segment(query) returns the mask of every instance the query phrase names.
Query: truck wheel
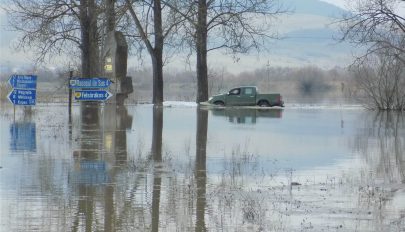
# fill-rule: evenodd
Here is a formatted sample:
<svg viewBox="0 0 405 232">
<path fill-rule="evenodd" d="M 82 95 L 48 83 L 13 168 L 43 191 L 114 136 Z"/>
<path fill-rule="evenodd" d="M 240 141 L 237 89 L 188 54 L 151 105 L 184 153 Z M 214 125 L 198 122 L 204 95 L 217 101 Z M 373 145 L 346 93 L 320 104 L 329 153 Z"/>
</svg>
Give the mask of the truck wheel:
<svg viewBox="0 0 405 232">
<path fill-rule="evenodd" d="M 213 103 L 214 105 L 219 106 L 225 106 L 224 102 L 221 101 L 217 101 Z"/>
<path fill-rule="evenodd" d="M 260 101 L 258 104 L 258 106 L 263 107 L 268 107 L 271 105 L 266 101 Z"/>
</svg>

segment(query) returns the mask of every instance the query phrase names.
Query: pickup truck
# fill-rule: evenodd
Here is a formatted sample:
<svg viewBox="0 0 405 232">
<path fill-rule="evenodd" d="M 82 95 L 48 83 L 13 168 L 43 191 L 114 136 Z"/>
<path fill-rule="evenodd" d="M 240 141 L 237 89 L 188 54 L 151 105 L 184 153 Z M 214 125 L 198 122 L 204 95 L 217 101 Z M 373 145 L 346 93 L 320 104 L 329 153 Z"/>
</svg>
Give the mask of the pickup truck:
<svg viewBox="0 0 405 232">
<path fill-rule="evenodd" d="M 268 107 L 277 106 L 284 107 L 284 103 L 280 94 L 262 94 L 258 93 L 257 87 L 253 86 L 243 86 L 231 89 L 228 93 L 216 95 L 211 97 L 208 101 L 208 103 L 220 106 L 255 106 Z"/>
</svg>

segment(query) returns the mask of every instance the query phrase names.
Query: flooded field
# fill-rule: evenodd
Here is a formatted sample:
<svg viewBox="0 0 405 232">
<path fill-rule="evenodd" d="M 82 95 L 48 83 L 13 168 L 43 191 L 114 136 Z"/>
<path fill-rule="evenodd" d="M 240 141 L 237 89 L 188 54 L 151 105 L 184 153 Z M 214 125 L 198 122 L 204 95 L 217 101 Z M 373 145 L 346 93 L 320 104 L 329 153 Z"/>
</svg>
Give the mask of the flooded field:
<svg viewBox="0 0 405 232">
<path fill-rule="evenodd" d="M 18 108 L 14 116 L 13 108 L 2 107 L 0 112 L 0 231 L 405 231 L 405 114 L 375 113 L 356 107 L 287 107 L 283 109 L 202 109 L 189 105 L 171 105 L 161 108 L 153 108 L 150 104 L 116 108 L 111 106 L 87 107 L 75 106 L 73 114 L 69 117 L 66 105 L 37 105 L 31 113 Z"/>
</svg>

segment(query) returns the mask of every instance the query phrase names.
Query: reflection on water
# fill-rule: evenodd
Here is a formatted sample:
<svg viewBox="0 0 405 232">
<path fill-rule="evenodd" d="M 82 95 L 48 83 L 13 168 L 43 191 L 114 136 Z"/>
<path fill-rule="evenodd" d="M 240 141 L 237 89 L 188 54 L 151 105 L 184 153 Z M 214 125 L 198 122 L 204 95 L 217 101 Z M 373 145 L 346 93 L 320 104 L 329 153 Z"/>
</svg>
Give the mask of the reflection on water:
<svg viewBox="0 0 405 232">
<path fill-rule="evenodd" d="M 360 154 L 364 161 L 362 165 L 362 175 L 357 178 L 359 185 L 359 199 L 358 203 L 359 207 L 366 208 L 375 212 L 373 216 L 374 227 L 381 231 L 386 230 L 387 218 L 391 218 L 390 223 L 404 229 L 405 209 L 405 116 L 403 113 L 383 112 L 371 114 L 366 119 L 362 128 L 359 132 L 355 140 L 354 147 L 355 151 Z M 370 201 L 377 204 L 369 204 Z"/>
<path fill-rule="evenodd" d="M 405 184 L 405 115 L 400 113 L 388 112 L 380 112 L 368 117 L 363 129 L 359 131 L 359 133 L 356 139 L 355 147 L 356 151 L 363 155 L 365 160 L 370 168 L 375 171 L 371 173 L 373 176 L 374 182 L 380 182 L 377 184 L 393 184 L 400 183 Z"/>
<path fill-rule="evenodd" d="M 126 130 L 131 129 L 132 121 L 132 116 L 128 114 L 127 109 L 122 107 L 117 108 L 113 105 L 107 105 L 103 107 L 96 105 L 88 105 L 81 108 L 81 120 L 79 124 L 77 142 L 78 147 L 73 151 L 74 163 L 74 169 L 69 178 L 69 182 L 75 192 L 75 198 L 77 198 L 77 204 L 76 208 L 72 207 L 72 210 L 77 211 L 73 216 L 72 231 L 80 231 L 84 228 L 87 231 L 93 231 L 97 228 L 103 228 L 103 231 L 115 231 L 115 210 L 114 197 L 116 177 L 122 167 L 125 167 L 127 160 L 127 145 Z"/>
<path fill-rule="evenodd" d="M 10 138 L 11 136 L 10 145 L 10 150 L 14 152 L 35 152 L 36 150 L 36 124 L 31 122 L 13 122 L 10 127 Z"/>
<path fill-rule="evenodd" d="M 248 123 L 255 124 L 258 118 L 281 118 L 282 116 L 283 109 L 273 108 L 275 109 L 260 109 L 240 108 L 220 108 L 216 109 L 212 109 L 212 115 L 214 116 L 223 117 L 227 117 L 229 122 L 234 123 L 243 123 L 241 124 Z"/>
<path fill-rule="evenodd" d="M 196 218 L 195 231 L 207 231 L 205 223 L 206 196 L 207 175 L 206 164 L 206 151 L 207 143 L 208 121 L 208 112 L 204 110 L 198 108 L 196 113 L 197 115 L 196 141 L 196 147 L 195 170 L 196 190 L 197 194 L 196 205 Z"/>
<path fill-rule="evenodd" d="M 30 111 L 30 107 L 23 107 L 23 116 L 16 120 L 13 113 L 13 120 L 11 124 L 9 129 L 10 135 L 10 151 L 15 154 L 28 153 L 35 154 L 37 148 L 36 137 L 36 126 L 35 122 L 32 122 L 33 113 L 31 109 Z"/>
<path fill-rule="evenodd" d="M 159 107 L 153 107 L 153 128 L 152 141 L 151 154 L 154 162 L 153 173 L 153 180 L 152 203 L 152 228 L 151 226 L 153 232 L 159 231 L 159 226 L 160 204 L 161 186 L 162 182 L 161 173 L 159 173 L 159 168 L 161 164 L 162 160 L 162 142 L 163 120 L 163 108 Z"/>
<path fill-rule="evenodd" d="M 147 106 L 119 107 L 108 105 L 89 105 L 75 108 L 70 122 L 64 106 L 37 106 L 32 118 L 24 118 L 23 112 L 18 112 L 15 123 L 7 113 L 0 115 L 0 231 L 300 231 L 304 230 L 325 231 L 402 231 L 405 227 L 405 181 L 404 174 L 405 132 L 404 115 L 393 113 L 375 114 L 360 110 L 341 110 L 287 109 L 281 110 L 231 109 L 211 110 L 189 107 L 171 107 L 167 108 Z M 17 148 L 14 144 L 25 144 L 24 149 L 31 152 L 16 153 Z M 36 150 L 32 148 L 32 140 L 36 145 Z"/>
</svg>

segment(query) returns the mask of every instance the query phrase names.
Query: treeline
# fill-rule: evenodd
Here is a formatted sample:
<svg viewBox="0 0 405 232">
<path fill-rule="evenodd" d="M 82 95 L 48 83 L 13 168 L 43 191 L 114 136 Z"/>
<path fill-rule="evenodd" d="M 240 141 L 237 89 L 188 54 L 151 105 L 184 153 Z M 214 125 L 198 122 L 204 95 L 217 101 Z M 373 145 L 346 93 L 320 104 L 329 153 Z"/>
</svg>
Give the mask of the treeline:
<svg viewBox="0 0 405 232">
<path fill-rule="evenodd" d="M 305 67 L 274 67 L 257 69 L 253 71 L 236 74 L 232 74 L 224 69 L 209 69 L 208 74 L 208 84 L 209 96 L 227 91 L 231 88 L 236 86 L 251 85 L 258 86 L 259 90 L 263 92 L 280 92 L 286 100 L 292 102 L 298 102 L 302 99 L 310 99 L 314 102 L 328 101 L 332 101 L 337 98 L 354 98 L 362 96 L 357 87 L 357 83 L 354 77 L 355 73 L 351 72 L 344 68 L 337 67 L 325 70 L 314 66 L 307 66 Z M 165 70 L 164 97 L 164 101 L 194 101 L 196 97 L 196 86 L 197 80 L 195 71 L 191 70 L 173 70 Z M 39 82 L 38 88 L 45 96 L 47 92 L 54 92 L 56 88 L 60 90 L 56 94 L 60 94 L 62 99 L 66 97 L 67 83 L 69 72 L 64 69 L 53 69 L 41 68 L 36 70 Z M 152 68 L 137 69 L 133 68 L 129 68 L 128 75 L 132 77 L 134 88 L 134 92 L 129 99 L 131 103 L 145 102 L 150 103 L 152 98 L 153 83 L 152 78 L 153 73 Z M 0 79 L 5 84 L 8 78 L 12 73 L 5 72 L 0 74 Z M 7 85 L 4 85 L 1 92 L 7 92 Z M 2 99 L 5 99 L 6 94 L 2 94 Z"/>
<path fill-rule="evenodd" d="M 280 92 L 285 98 L 298 103 L 302 99 L 310 99 L 315 102 L 327 100 L 333 100 L 337 98 L 354 98 L 361 97 L 361 93 L 357 89 L 353 74 L 346 69 L 338 67 L 326 70 L 313 66 L 305 67 L 279 67 L 263 68 L 248 72 L 244 72 L 237 74 L 233 74 L 228 72 L 223 69 L 209 69 L 208 76 L 209 95 L 225 92 L 231 88 L 236 86 L 251 85 L 258 86 L 262 92 Z M 165 93 L 165 100 L 170 100 L 193 101 L 195 97 L 197 79 L 194 71 L 180 71 L 172 70 L 166 72 Z M 133 77 L 133 82 L 135 86 L 134 101 L 144 102 L 148 102 L 150 98 L 152 85 L 151 79 L 152 71 L 149 69 L 138 70 L 130 69 L 128 74 Z"/>
</svg>

